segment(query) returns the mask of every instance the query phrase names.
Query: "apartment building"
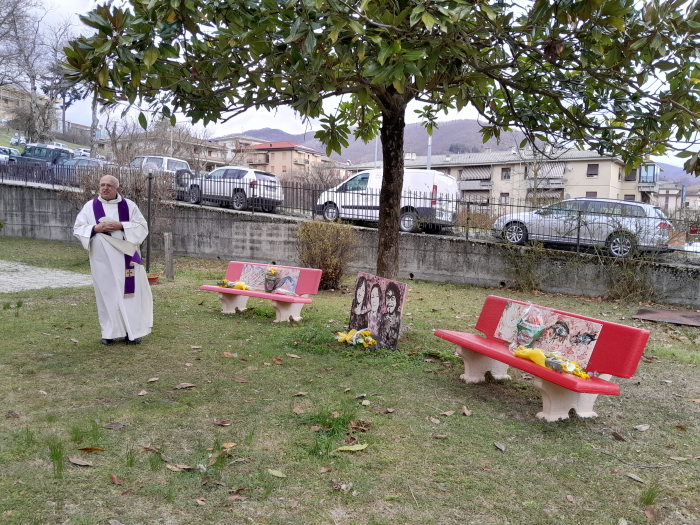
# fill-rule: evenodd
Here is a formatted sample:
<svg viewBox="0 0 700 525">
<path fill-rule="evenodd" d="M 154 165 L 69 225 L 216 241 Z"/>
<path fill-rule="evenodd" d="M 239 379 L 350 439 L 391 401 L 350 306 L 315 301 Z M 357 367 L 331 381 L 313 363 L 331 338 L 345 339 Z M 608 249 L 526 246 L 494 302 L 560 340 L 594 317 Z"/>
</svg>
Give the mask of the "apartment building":
<svg viewBox="0 0 700 525">
<path fill-rule="evenodd" d="M 304 179 L 311 180 L 307 177 L 313 173 L 318 176 L 320 172 L 331 175 L 335 178 L 343 179 L 348 176 L 348 165 L 329 158 L 319 151 L 287 141 L 267 142 L 251 146 L 246 149 L 251 153 L 247 158 L 247 163 L 250 167 L 273 173 L 282 179 Z"/>
<path fill-rule="evenodd" d="M 431 155 L 430 168 L 442 171 L 453 176 L 458 180 L 462 199 L 467 202 L 480 203 L 524 203 L 539 205 L 567 198 L 584 197 L 611 198 L 646 202 L 653 202 L 658 194 L 660 168 L 654 162 L 627 170 L 621 159 L 600 155 L 594 152 L 560 148 L 550 149 L 544 153 L 514 148 L 509 151 L 457 154 Z M 427 158 L 406 152 L 404 162 L 406 168 L 427 168 Z M 372 168 L 374 164 L 352 165 L 353 172 Z"/>
<path fill-rule="evenodd" d="M 229 134 L 211 139 L 213 142 L 226 147 L 226 159 L 227 164 L 240 165 L 248 165 L 249 161 L 254 153 L 249 149 L 253 146 L 270 142 L 265 140 L 240 134 Z"/>
</svg>

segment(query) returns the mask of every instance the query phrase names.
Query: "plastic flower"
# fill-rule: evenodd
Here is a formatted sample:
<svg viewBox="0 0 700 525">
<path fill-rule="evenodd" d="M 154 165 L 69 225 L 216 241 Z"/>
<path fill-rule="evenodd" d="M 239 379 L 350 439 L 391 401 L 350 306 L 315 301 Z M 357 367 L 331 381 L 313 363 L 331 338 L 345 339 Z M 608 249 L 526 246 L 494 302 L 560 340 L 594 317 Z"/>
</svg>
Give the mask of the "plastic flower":
<svg viewBox="0 0 700 525">
<path fill-rule="evenodd" d="M 268 277 L 276 277 L 278 273 L 279 269 L 276 267 L 271 267 L 267 269 L 267 273 L 266 271 Z"/>
</svg>

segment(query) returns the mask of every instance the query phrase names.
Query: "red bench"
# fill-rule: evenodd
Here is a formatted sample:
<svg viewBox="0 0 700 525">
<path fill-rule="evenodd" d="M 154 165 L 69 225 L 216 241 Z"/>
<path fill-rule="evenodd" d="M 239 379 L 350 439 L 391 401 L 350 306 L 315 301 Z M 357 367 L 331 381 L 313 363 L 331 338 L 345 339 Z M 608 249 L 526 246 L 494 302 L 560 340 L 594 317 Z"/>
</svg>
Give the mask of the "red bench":
<svg viewBox="0 0 700 525">
<path fill-rule="evenodd" d="M 322 272 L 318 269 L 314 269 L 230 261 L 224 278 L 229 281 L 240 281 L 253 271 L 259 269 L 258 274 L 274 266 L 281 271 L 285 270 L 296 278 L 293 295 L 276 292 L 267 292 L 262 289 L 243 290 L 213 285 L 205 285 L 200 287 L 201 290 L 218 292 L 222 305 L 222 313 L 236 313 L 246 310 L 248 298 L 253 297 L 271 300 L 276 313 L 276 318 L 274 322 L 287 321 L 298 321 L 302 319 L 300 314 L 304 304 L 309 304 L 313 300 L 307 296 L 317 294 Z"/>
<path fill-rule="evenodd" d="M 507 311 L 520 311 L 528 304 L 496 296 L 488 296 L 475 327 L 486 336 L 447 330 L 437 330 L 433 334 L 457 345 L 457 353 L 464 362 L 464 374 L 459 377 L 466 383 L 484 382 L 487 372 L 495 379 L 510 379 L 507 370 L 510 365 L 536 377 L 535 385 L 542 394 L 543 408 L 536 417 L 551 421 L 568 418 L 572 408 L 581 417 L 596 417 L 593 406 L 598 394 L 619 395 L 620 387 L 609 380 L 613 376 L 629 378 L 634 375 L 649 337 L 648 331 L 628 326 L 543 307 L 536 306 L 550 317 L 559 315 L 566 326 L 587 323 L 597 326 L 597 331 L 592 337 L 588 334 L 561 334 L 557 340 L 553 329 L 550 339 L 560 341 L 562 345 L 581 346 L 586 339 L 592 348 L 585 369 L 588 374 L 597 373 L 586 380 L 567 373 L 561 373 L 538 365 L 532 361 L 514 356 L 507 341 L 498 337 L 503 335 L 502 320 Z M 535 341 L 535 347 L 546 338 Z"/>
</svg>

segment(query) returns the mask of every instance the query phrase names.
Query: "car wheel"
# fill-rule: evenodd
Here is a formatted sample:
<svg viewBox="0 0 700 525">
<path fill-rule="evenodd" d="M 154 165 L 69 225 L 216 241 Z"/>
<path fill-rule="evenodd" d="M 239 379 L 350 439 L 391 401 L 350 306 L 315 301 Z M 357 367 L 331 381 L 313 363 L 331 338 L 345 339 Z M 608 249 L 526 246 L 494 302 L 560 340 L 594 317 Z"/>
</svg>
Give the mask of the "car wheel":
<svg viewBox="0 0 700 525">
<path fill-rule="evenodd" d="M 202 200 L 200 188 L 196 186 L 190 188 L 189 193 L 189 202 L 193 204 L 197 204 L 201 203 Z"/>
<path fill-rule="evenodd" d="M 323 212 L 323 216 L 325 220 L 331 222 L 335 221 L 339 218 L 339 214 L 337 206 L 333 203 L 329 203 L 324 206 Z"/>
<path fill-rule="evenodd" d="M 418 227 L 418 218 L 417 214 L 413 211 L 403 211 L 400 216 L 399 225 L 400 231 L 405 232 L 412 232 L 417 231 Z"/>
<path fill-rule="evenodd" d="M 625 232 L 615 232 L 607 239 L 606 244 L 609 256 L 617 258 L 624 258 L 633 254 L 636 249 L 636 242 L 633 236 Z"/>
<path fill-rule="evenodd" d="M 245 210 L 247 206 L 247 200 L 244 192 L 238 191 L 232 196 L 232 206 L 234 210 L 241 211 Z"/>
<path fill-rule="evenodd" d="M 527 229 L 525 225 L 519 222 L 513 222 L 506 225 L 503 231 L 503 236 L 506 241 L 511 244 L 521 245 L 525 243 L 528 238 L 528 233 Z"/>
</svg>

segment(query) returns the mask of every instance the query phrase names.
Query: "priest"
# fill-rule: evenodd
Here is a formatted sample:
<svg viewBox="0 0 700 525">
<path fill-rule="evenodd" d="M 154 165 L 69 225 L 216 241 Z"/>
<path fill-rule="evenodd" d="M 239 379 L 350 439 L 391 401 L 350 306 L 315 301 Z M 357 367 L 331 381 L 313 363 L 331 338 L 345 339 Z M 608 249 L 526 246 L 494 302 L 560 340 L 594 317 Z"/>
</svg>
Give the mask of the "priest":
<svg viewBox="0 0 700 525">
<path fill-rule="evenodd" d="M 86 203 L 78 215 L 74 227 L 74 234 L 88 251 L 93 280 L 103 345 L 113 345 L 118 338 L 129 344 L 139 344 L 142 337 L 150 333 L 153 322 L 153 305 L 151 291 L 138 249 L 149 233 L 146 221 L 135 203 L 119 195 L 119 180 L 112 176 L 105 176 L 100 179 L 99 197 Z"/>
</svg>

